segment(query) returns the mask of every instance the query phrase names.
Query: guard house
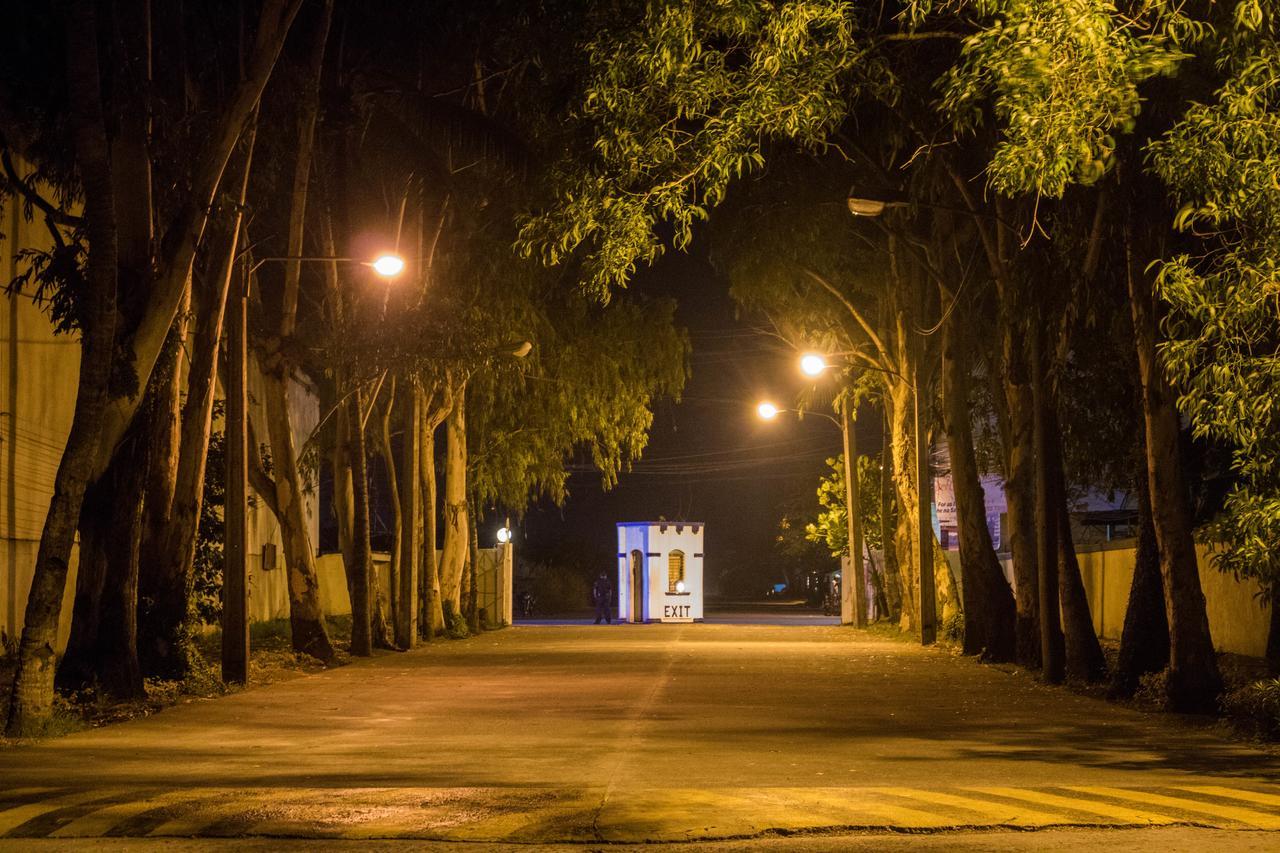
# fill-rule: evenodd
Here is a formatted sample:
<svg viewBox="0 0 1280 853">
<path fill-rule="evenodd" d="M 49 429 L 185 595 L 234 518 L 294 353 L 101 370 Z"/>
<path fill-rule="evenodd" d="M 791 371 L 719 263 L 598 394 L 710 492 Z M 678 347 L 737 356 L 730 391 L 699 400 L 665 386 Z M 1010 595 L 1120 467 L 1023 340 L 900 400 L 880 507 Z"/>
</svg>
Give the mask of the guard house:
<svg viewBox="0 0 1280 853">
<path fill-rule="evenodd" d="M 699 522 L 659 522 L 625 522 L 617 524 L 619 571 L 617 588 L 619 597 L 618 613 L 619 621 L 636 622 L 690 622 L 703 620 L 703 546 L 705 525 Z"/>
</svg>

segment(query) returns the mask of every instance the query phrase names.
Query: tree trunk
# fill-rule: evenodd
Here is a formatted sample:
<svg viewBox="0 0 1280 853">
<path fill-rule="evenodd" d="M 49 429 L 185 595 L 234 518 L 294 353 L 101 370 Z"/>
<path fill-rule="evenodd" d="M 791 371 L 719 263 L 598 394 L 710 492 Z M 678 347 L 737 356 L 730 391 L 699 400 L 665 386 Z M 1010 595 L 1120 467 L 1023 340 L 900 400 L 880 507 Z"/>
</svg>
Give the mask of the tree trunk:
<svg viewBox="0 0 1280 853">
<path fill-rule="evenodd" d="M 362 422 L 363 395 L 357 386 L 344 404 L 347 418 L 347 441 L 346 460 L 350 471 L 353 499 L 353 517 L 351 530 L 352 546 L 352 560 L 347 569 L 352 615 L 350 654 L 367 657 L 372 654 L 372 620 L 370 592 L 371 554 L 368 503 L 368 487 L 363 427 Z"/>
<path fill-rule="evenodd" d="M 880 486 L 881 538 L 887 609 L 885 615 L 890 621 L 900 622 L 902 614 L 902 590 L 899 565 L 894 539 L 892 482 L 893 484 L 893 464 L 892 437 L 889 427 L 890 419 L 886 410 L 884 421 L 880 459 Z"/>
<path fill-rule="evenodd" d="M 893 539 L 893 548 L 897 561 L 901 608 L 899 624 L 904 632 L 914 631 L 917 625 L 918 549 L 915 544 L 917 505 L 914 472 L 915 468 L 914 443 L 911 436 L 912 393 L 910 382 L 891 380 L 888 392 L 892 466 L 891 473 L 898 508 Z"/>
<path fill-rule="evenodd" d="M 240 203 L 231 219 L 228 247 L 218 275 L 196 298 L 197 320 L 191 343 L 191 362 L 186 385 L 186 399 L 181 412 L 179 455 L 170 510 L 155 558 L 145 561 L 139 596 L 139 657 L 145 675 L 177 680 L 187 676 L 194 661 L 192 600 L 194 579 L 193 570 L 204 491 L 205 472 L 217 381 L 218 352 L 228 294 L 234 278 L 239 234 L 251 165 L 256 128 L 249 129 L 240 192 Z"/>
<path fill-rule="evenodd" d="M 102 432 L 102 420 L 109 401 L 109 387 L 116 331 L 117 233 L 109 149 L 102 110 L 95 3 L 86 0 L 70 2 L 65 18 L 67 46 L 67 81 L 75 152 L 82 180 L 88 252 L 77 397 L 70 433 L 54 480 L 53 493 L 43 527 L 25 612 L 6 728 L 8 737 L 38 734 L 51 718 L 59 620 L 70 557 L 85 491 L 93 473 Z"/>
<path fill-rule="evenodd" d="M 1039 669 L 1041 662 L 1038 611 L 1038 582 L 1034 504 L 1034 408 L 1025 357 L 1020 340 L 1008 319 L 999 322 L 1001 337 L 1001 354 L 991 362 L 1000 364 L 1000 371 L 992 373 L 993 392 L 1004 467 L 1004 484 L 1007 512 L 1002 537 L 1012 555 L 1016 612 L 1015 623 L 1015 653 L 1018 664 L 1031 669 Z"/>
<path fill-rule="evenodd" d="M 980 655 L 986 660 L 1001 662 L 1013 660 L 1016 652 L 1015 635 L 1016 610 L 1014 597 L 995 551 L 986 520 L 985 499 L 974 449 L 969 401 L 969 376 L 968 349 L 960 338 L 967 313 L 956 310 L 943 330 L 942 363 L 943 402 L 957 517 L 965 620 L 963 649 L 965 654 Z"/>
<path fill-rule="evenodd" d="M 472 502 L 469 506 L 469 543 L 468 566 L 467 601 L 466 607 L 469 627 L 473 634 L 478 634 L 482 627 L 479 615 L 478 598 L 479 547 L 477 523 L 478 513 L 475 506 Z"/>
<path fill-rule="evenodd" d="M 379 420 L 378 449 L 384 464 L 393 516 L 392 544 L 389 553 L 389 603 L 394 638 L 404 637 L 405 629 L 401 622 L 404 613 L 399 605 L 400 580 L 405 524 L 400 486 L 398 482 L 397 468 L 391 440 L 391 425 L 396 399 L 396 382 L 393 376 L 388 383 L 385 404 L 382 409 Z M 407 648 L 407 644 L 392 643 L 403 648 Z"/>
<path fill-rule="evenodd" d="M 1274 677 L 1280 676 L 1280 602 L 1273 591 L 1269 604 L 1270 608 L 1270 615 L 1268 637 L 1265 656 L 1269 673 Z"/>
<path fill-rule="evenodd" d="M 1172 711 L 1214 713 L 1223 687 L 1211 638 L 1194 543 L 1189 495 L 1180 460 L 1179 437 L 1180 424 L 1173 391 L 1165 375 L 1158 351 L 1159 321 L 1152 284 L 1145 269 L 1146 259 L 1136 254 L 1132 221 L 1126 224 L 1126 254 L 1130 301 L 1143 395 L 1148 481 L 1154 527 L 1159 554 L 1170 640 L 1170 661 L 1165 698 Z"/>
<path fill-rule="evenodd" d="M 410 650 L 416 642 L 419 630 L 418 621 L 419 617 L 418 594 L 422 532 L 421 477 L 419 454 L 420 444 L 421 390 L 416 382 L 411 382 L 406 404 L 402 408 L 403 423 L 402 460 L 403 481 L 399 493 L 399 505 L 403 528 L 400 544 L 400 569 L 397 615 L 395 621 L 397 646 Z"/>
<path fill-rule="evenodd" d="M 287 378 L 278 362 L 273 370 L 263 369 L 263 392 L 274 477 L 276 503 L 287 568 L 292 648 L 327 662 L 333 659 L 334 651 L 328 636 L 318 592 L 318 574 L 306 516 L 301 474 L 298 468 L 291 417 L 288 406 Z"/>
<path fill-rule="evenodd" d="M 1033 427 L 1035 454 L 1035 520 L 1037 537 L 1038 607 L 1043 681 L 1050 684 L 1059 684 L 1065 679 L 1065 642 L 1060 625 L 1061 617 L 1058 574 L 1058 536 L 1059 530 L 1056 494 L 1054 488 L 1050 430 L 1053 426 L 1050 410 L 1051 400 L 1042 349 L 1042 325 L 1038 317 L 1030 323 L 1031 354 L 1030 359 L 1034 371 L 1033 386 L 1034 410 Z"/>
<path fill-rule="evenodd" d="M 443 610 L 462 615 L 460 593 L 469 542 L 469 527 L 467 515 L 466 465 L 467 461 L 465 403 L 465 391 L 459 391 L 446 422 L 447 445 L 444 499 L 445 529 L 440 574 Z"/>
<path fill-rule="evenodd" d="M 1058 523 L 1057 537 L 1059 594 L 1065 643 L 1065 673 L 1069 679 L 1089 683 L 1100 682 L 1106 678 L 1106 660 L 1092 622 L 1091 610 L 1081 576 L 1072 533 L 1067 498 L 1060 425 L 1055 402 L 1050 404 L 1046 423 L 1049 458 L 1051 499 L 1055 506 Z"/>
<path fill-rule="evenodd" d="M 1135 491 L 1139 510 L 1139 533 L 1136 546 L 1135 567 L 1125 614 L 1119 653 L 1108 696 L 1113 699 L 1130 699 L 1137 690 L 1141 676 L 1163 670 L 1169 662 L 1169 638 L 1160 568 L 1160 558 L 1152 522 L 1144 454 L 1140 474 L 1137 479 Z"/>
<path fill-rule="evenodd" d="M 422 567 L 419 591 L 422 632 L 423 639 L 431 641 L 444 627 L 438 553 L 438 503 L 435 455 L 435 421 L 425 412 L 422 419 L 420 457 L 423 513 Z"/>
</svg>

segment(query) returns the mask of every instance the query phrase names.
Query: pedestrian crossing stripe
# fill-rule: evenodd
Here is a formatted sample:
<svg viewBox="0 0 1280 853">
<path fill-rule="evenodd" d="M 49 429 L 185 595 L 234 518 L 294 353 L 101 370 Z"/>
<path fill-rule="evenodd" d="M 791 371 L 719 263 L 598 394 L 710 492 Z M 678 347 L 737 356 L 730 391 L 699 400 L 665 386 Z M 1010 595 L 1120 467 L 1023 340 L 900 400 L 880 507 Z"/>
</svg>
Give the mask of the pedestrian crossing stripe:
<svg viewBox="0 0 1280 853">
<path fill-rule="evenodd" d="M 1177 784 L 1137 787 L 1095 786 L 808 787 L 667 789 L 621 789 L 604 799 L 602 789 L 428 788 L 398 787 L 336 789 L 332 788 L 16 788 L 0 791 L 0 838 L 68 838 L 268 835 L 313 838 L 423 838 L 466 841 L 540 841 L 710 839 L 781 830 L 998 828 L 1017 827 L 1196 825 L 1226 829 L 1280 830 L 1280 795 L 1263 791 L 1260 780 L 1251 787 L 1221 784 Z"/>
</svg>

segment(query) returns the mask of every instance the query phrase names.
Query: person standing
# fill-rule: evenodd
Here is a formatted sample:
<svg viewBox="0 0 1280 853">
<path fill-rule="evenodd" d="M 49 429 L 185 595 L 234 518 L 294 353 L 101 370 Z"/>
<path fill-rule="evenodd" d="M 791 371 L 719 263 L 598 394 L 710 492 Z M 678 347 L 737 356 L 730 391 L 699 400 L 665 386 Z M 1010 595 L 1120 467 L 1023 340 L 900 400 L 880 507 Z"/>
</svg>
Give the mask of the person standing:
<svg viewBox="0 0 1280 853">
<path fill-rule="evenodd" d="M 599 625 L 602 619 L 608 624 L 612 623 L 611 610 L 613 592 L 608 573 L 603 570 L 594 583 L 592 589 L 592 599 L 596 609 L 596 615 L 594 624 Z"/>
</svg>

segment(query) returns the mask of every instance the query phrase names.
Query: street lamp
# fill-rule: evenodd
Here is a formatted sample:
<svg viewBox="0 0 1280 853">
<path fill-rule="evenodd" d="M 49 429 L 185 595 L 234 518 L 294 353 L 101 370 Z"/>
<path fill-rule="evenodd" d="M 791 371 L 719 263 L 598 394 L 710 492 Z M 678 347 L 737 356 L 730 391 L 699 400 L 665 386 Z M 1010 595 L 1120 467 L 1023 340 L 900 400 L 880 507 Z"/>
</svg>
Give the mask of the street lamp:
<svg viewBox="0 0 1280 853">
<path fill-rule="evenodd" d="M 759 417 L 765 420 L 772 420 L 777 417 L 781 410 L 771 402 L 766 401 L 758 403 L 756 410 Z"/>
<path fill-rule="evenodd" d="M 864 627 L 867 623 L 867 606 L 865 568 L 863 561 L 863 539 L 859 510 L 857 452 L 856 434 L 853 422 L 853 405 L 847 399 L 840 409 L 841 417 L 838 423 L 842 433 L 845 469 L 847 538 L 850 558 L 851 577 L 841 585 L 841 623 Z M 819 377 L 831 364 L 826 356 L 811 352 L 803 355 L 799 361 L 800 371 L 811 377 Z"/>
<path fill-rule="evenodd" d="M 812 377 L 816 377 L 822 374 L 829 366 L 826 359 L 821 355 L 813 353 L 803 355 L 800 361 L 800 367 L 803 373 Z"/>
<path fill-rule="evenodd" d="M 511 541 L 511 530 L 505 526 L 498 529 L 496 533 L 496 539 L 499 544 L 505 545 Z"/>
<path fill-rule="evenodd" d="M 920 557 L 919 607 L 920 623 L 920 637 L 922 645 L 932 644 L 936 639 L 937 624 L 935 580 L 933 572 L 933 535 L 931 517 L 932 488 L 926 427 L 919 368 L 913 374 L 914 420 L 914 436 L 916 448 L 917 520 L 916 536 Z M 907 202 L 854 197 L 851 193 L 847 200 L 848 210 L 856 217 L 877 218 L 888 208 L 903 208 L 911 206 Z M 929 208 L 946 209 L 935 205 L 920 205 Z"/>
<path fill-rule="evenodd" d="M 385 254 L 369 262 L 353 258 L 321 256 L 270 256 L 254 258 L 252 265 L 247 250 L 241 257 L 242 285 L 229 295 L 227 314 L 228 369 L 226 378 L 225 443 L 226 477 L 224 521 L 224 567 L 221 667 L 223 682 L 247 683 L 249 654 L 247 535 L 248 478 L 247 383 L 247 314 L 249 290 L 253 272 L 267 263 L 335 262 L 358 263 L 370 266 L 378 275 L 391 279 L 404 270 L 405 260 L 397 255 Z"/>
</svg>

